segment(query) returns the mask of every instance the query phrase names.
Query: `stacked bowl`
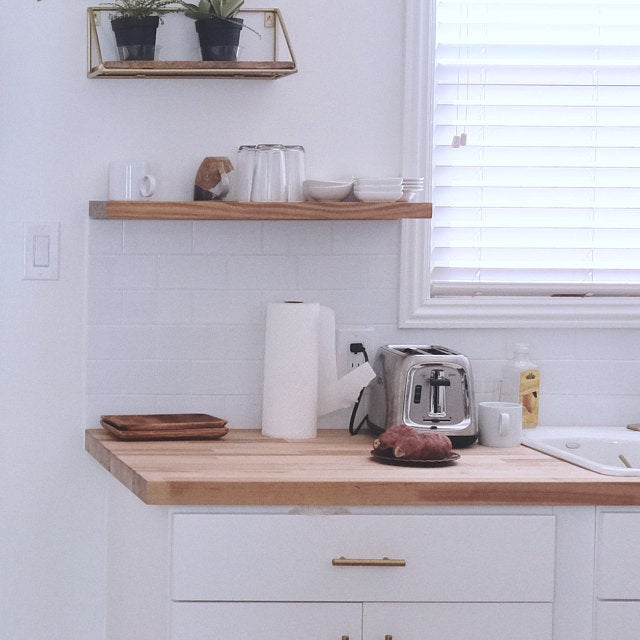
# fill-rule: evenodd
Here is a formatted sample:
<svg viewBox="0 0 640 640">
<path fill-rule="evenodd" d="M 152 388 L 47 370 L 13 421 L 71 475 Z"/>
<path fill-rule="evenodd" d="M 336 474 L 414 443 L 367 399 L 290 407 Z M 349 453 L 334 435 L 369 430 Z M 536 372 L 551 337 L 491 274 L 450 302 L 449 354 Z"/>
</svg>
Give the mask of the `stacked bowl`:
<svg viewBox="0 0 640 640">
<path fill-rule="evenodd" d="M 358 200 L 366 202 L 394 202 L 400 199 L 403 192 L 402 177 L 390 177 L 388 178 L 364 178 L 356 179 L 354 185 L 354 195 Z"/>
</svg>

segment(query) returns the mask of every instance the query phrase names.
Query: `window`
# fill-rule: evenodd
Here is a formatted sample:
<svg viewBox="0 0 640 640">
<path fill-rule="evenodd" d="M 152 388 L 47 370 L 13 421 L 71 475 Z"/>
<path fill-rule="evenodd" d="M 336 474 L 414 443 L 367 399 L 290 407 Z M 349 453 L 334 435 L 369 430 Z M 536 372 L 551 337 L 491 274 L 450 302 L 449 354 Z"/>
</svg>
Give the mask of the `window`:
<svg viewBox="0 0 640 640">
<path fill-rule="evenodd" d="M 408 67 L 417 89 L 408 95 L 407 118 L 424 118 L 433 123 L 430 142 L 433 214 L 432 223 L 403 222 L 402 326 L 511 326 L 602 326 L 640 326 L 640 187 L 640 5 L 634 0 L 539 2 L 535 0 L 433 0 L 431 16 L 420 15 L 419 0 L 409 0 L 409 56 L 429 59 L 429 71 L 414 63 Z M 407 144 L 407 166 L 413 153 L 421 152 Z M 425 83 L 415 82 L 416 73 L 421 73 Z"/>
</svg>

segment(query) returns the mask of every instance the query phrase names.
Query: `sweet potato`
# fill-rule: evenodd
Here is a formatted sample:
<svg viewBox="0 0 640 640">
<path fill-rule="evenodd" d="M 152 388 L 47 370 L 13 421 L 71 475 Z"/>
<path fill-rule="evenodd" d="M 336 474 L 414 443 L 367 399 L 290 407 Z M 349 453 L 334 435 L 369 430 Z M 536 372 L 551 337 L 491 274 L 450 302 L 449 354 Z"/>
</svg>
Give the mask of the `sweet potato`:
<svg viewBox="0 0 640 640">
<path fill-rule="evenodd" d="M 441 460 L 447 458 L 451 454 L 452 446 L 450 439 L 446 436 L 439 434 L 414 433 L 414 435 L 406 436 L 398 440 L 394 448 L 394 454 L 396 458 L 402 458 L 418 460 Z"/>
<path fill-rule="evenodd" d="M 404 435 L 409 435 L 415 433 L 413 429 L 405 425 L 401 424 L 402 425 L 395 425 L 389 428 L 376 439 L 373 444 L 374 450 L 382 451 L 386 450 L 393 449 L 398 439 Z"/>
</svg>

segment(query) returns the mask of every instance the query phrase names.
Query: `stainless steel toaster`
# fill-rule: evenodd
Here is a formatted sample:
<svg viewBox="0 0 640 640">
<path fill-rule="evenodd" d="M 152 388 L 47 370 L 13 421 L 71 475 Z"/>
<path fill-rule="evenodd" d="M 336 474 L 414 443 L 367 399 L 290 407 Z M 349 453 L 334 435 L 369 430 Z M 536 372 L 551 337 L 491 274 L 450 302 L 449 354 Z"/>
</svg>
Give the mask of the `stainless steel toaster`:
<svg viewBox="0 0 640 640">
<path fill-rule="evenodd" d="M 477 429 L 470 363 L 466 356 L 441 346 L 387 345 L 379 349 L 372 365 L 377 377 L 367 386 L 365 395 L 367 411 L 366 423 L 375 433 L 379 433 L 396 424 L 405 424 L 420 432 L 436 431 L 451 438 L 454 446 L 465 446 L 477 441 Z"/>
</svg>

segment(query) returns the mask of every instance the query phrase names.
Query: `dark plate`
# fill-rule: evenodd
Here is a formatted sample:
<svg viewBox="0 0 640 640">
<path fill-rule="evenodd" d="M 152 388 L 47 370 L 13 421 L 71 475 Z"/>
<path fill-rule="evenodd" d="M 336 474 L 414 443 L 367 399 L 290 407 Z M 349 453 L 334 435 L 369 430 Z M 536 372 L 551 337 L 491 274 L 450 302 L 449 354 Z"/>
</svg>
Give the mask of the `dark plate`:
<svg viewBox="0 0 640 640">
<path fill-rule="evenodd" d="M 406 466 L 421 466 L 425 467 L 432 466 L 439 466 L 453 462 L 459 459 L 461 455 L 456 452 L 451 452 L 450 456 L 446 458 L 437 460 L 422 460 L 401 458 L 397 458 L 376 453 L 376 450 L 372 450 L 371 453 L 372 458 L 377 461 L 388 464 Z"/>
</svg>

